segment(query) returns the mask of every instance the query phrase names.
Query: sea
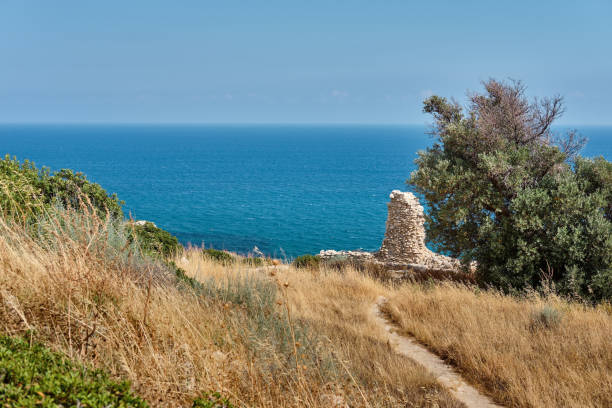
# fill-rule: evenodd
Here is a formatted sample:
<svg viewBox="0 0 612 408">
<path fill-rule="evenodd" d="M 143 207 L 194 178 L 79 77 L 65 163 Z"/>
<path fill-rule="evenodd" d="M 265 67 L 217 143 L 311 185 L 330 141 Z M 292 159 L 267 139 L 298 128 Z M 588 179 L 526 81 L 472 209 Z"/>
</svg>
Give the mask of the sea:
<svg viewBox="0 0 612 408">
<path fill-rule="evenodd" d="M 290 259 L 300 254 L 317 253 L 323 249 L 356 249 L 375 250 L 380 246 L 384 233 L 389 194 L 394 189 L 409 190 L 406 181 L 415 167 L 416 153 L 434 143 L 427 126 L 329 125 L 30 125 L 0 124 L 0 153 L 34 161 L 39 166 L 46 166 L 53 170 L 68 168 L 84 172 L 88 177 L 125 201 L 124 212 L 136 220 L 149 220 L 176 235 L 183 244 L 211 247 L 245 253 L 257 250 L 272 256 Z M 612 127 L 575 126 L 589 140 L 581 154 L 591 157 L 600 155 L 612 161 Z"/>
</svg>

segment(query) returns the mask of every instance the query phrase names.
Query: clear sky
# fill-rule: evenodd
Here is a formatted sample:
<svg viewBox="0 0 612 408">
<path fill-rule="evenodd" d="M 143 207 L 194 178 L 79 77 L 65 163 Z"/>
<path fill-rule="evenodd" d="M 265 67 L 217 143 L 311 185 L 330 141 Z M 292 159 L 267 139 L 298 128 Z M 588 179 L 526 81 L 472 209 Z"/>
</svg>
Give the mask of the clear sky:
<svg viewBox="0 0 612 408">
<path fill-rule="evenodd" d="M 421 113 L 422 99 L 432 93 L 464 100 L 467 89 L 478 89 L 479 82 L 490 77 L 522 79 L 532 96 L 565 95 L 567 111 L 560 124 L 612 124 L 612 0 L 417 1 L 263 0 L 259 1 L 55 0 L 1 0 L 0 5 L 0 122 L 177 122 L 254 123 L 425 123 L 430 119 Z"/>
</svg>

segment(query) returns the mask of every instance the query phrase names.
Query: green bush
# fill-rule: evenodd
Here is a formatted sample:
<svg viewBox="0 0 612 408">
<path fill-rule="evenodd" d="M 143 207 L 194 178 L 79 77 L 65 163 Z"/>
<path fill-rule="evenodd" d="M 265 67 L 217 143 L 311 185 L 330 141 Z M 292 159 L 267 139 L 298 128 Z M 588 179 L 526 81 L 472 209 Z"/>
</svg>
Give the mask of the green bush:
<svg viewBox="0 0 612 408">
<path fill-rule="evenodd" d="M 0 205 L 2 213 L 6 217 L 14 216 L 23 218 L 40 213 L 43 208 L 44 200 L 42 192 L 37 186 L 39 177 L 39 173 L 32 163 L 26 160 L 23 164 L 8 156 L 4 159 L 0 159 Z"/>
<path fill-rule="evenodd" d="M 149 253 L 167 258 L 175 254 L 181 247 L 177 238 L 168 232 L 162 229 L 157 227 L 151 222 L 147 222 L 142 225 L 133 225 L 133 230 L 143 250 Z"/>
<path fill-rule="evenodd" d="M 208 257 L 217 262 L 225 264 L 230 264 L 235 262 L 235 257 L 230 253 L 226 251 L 223 251 L 210 248 L 211 249 L 202 249 L 203 253 Z"/>
<path fill-rule="evenodd" d="M 25 408 L 42 406 L 47 407 L 71 407 L 75 406 L 86 407 L 148 407 L 145 402 L 131 393 L 129 383 L 111 381 L 102 371 L 89 369 L 71 362 L 59 353 L 51 352 L 38 344 L 30 345 L 21 338 L 0 337 L 0 401 L 3 407 Z"/>
<path fill-rule="evenodd" d="M 108 212 L 114 218 L 122 218 L 122 203 L 115 194 L 109 195 L 99 184 L 90 182 L 83 173 L 76 173 L 66 168 L 52 174 L 48 168 L 37 169 L 33 162 L 26 160 L 22 163 L 6 154 L 5 159 L 0 159 L 0 202 L 1 210 L 5 216 L 17 216 L 21 218 L 40 213 L 43 208 L 58 203 L 75 208 L 80 207 L 80 200 L 87 200 L 100 215 L 104 215 Z"/>
<path fill-rule="evenodd" d="M 208 393 L 201 397 L 194 400 L 193 403 L 192 408 L 235 408 L 228 399 L 221 396 L 221 394 L 217 392 Z"/>
<path fill-rule="evenodd" d="M 257 257 L 244 257 L 246 258 L 241 258 L 241 262 L 244 264 L 251 266 L 257 267 L 265 265 L 267 262 L 267 260 L 263 258 Z"/>
<path fill-rule="evenodd" d="M 187 275 L 185 270 L 179 267 L 172 261 L 168 263 L 168 267 L 173 270 L 178 281 L 197 291 L 202 291 L 203 285 L 197 280 Z"/>
<path fill-rule="evenodd" d="M 39 185 L 47 202 L 52 202 L 58 200 L 65 206 L 69 206 L 77 209 L 83 196 L 90 201 L 93 206 L 102 216 L 107 212 L 114 218 L 123 218 L 123 213 L 121 207 L 123 203 L 118 198 L 116 194 L 109 195 L 99 184 L 88 181 L 86 176 L 80 172 L 74 172 L 69 169 L 63 169 L 51 174 L 46 170 L 41 171 L 41 177 L 39 181 Z"/>
<path fill-rule="evenodd" d="M 466 114 L 458 104 L 434 95 L 425 101 L 424 111 L 432 114 L 435 120 L 434 133 L 437 139 L 433 146 L 420 153 L 416 163 L 418 167 L 409 181 L 427 201 L 429 208 L 425 224 L 429 241 L 438 249 L 462 259 L 466 263 L 477 261 L 477 279 L 507 290 L 541 286 L 545 274 L 561 293 L 595 300 L 612 299 L 612 164 L 601 158 L 592 160 L 576 156 L 584 142 L 574 131 L 561 138 L 552 132 L 551 125 L 563 110 L 561 98 L 544 99 L 530 104 L 524 95 L 524 87 L 519 83 L 507 84 L 491 80 L 485 84 L 486 93 L 471 95 L 471 104 Z"/>
<path fill-rule="evenodd" d="M 115 194 L 109 195 L 100 185 L 88 181 L 85 175 L 68 169 L 63 169 L 52 174 L 47 168 L 37 169 L 33 163 L 27 160 L 21 163 L 16 159 L 7 155 L 4 159 L 0 159 L 0 211 L 6 217 L 32 221 L 39 220 L 45 212 L 55 213 L 57 204 L 64 208 L 70 207 L 80 211 L 82 203 L 89 209 L 96 211 L 100 216 L 106 217 L 107 212 L 113 220 L 122 220 L 123 215 L 121 207 L 122 203 Z M 152 223 L 147 223 L 143 225 L 132 225 L 127 235 L 131 243 L 137 237 L 143 251 L 153 255 L 168 257 L 174 254 L 180 247 L 178 239 L 168 232 L 157 227 Z"/>
<path fill-rule="evenodd" d="M 306 254 L 297 257 L 292 263 L 294 267 L 299 268 L 318 268 L 321 262 L 321 258 L 317 255 Z"/>
</svg>

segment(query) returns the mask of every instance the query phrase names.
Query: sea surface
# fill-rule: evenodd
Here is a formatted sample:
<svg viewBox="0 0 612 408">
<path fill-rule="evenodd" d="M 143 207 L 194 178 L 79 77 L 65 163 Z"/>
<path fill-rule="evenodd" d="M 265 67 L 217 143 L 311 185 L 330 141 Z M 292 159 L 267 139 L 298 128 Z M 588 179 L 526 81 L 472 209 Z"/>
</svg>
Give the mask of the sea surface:
<svg viewBox="0 0 612 408">
<path fill-rule="evenodd" d="M 315 253 L 322 249 L 378 249 L 384 235 L 388 195 L 394 189 L 407 190 L 405 182 L 413 169 L 417 151 L 424 149 L 433 142 L 425 126 L 383 126 L 185 125 L 0 125 L 0 153 L 31 160 L 54 170 L 69 168 L 81 171 L 110 192 L 116 192 L 125 203 L 124 211 L 135 219 L 149 220 L 173 233 L 185 244 L 201 245 L 246 253 L 257 247 L 267 254 L 290 258 L 305 253 Z M 590 140 L 582 153 L 587 156 L 601 155 L 612 160 L 612 127 L 581 127 L 576 128 Z"/>
</svg>

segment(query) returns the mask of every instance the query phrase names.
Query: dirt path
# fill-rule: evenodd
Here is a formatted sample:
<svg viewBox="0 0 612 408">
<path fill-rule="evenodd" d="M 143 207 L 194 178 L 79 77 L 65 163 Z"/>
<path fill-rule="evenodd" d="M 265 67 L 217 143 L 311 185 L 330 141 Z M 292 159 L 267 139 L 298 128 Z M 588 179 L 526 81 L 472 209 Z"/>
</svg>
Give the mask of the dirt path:
<svg viewBox="0 0 612 408">
<path fill-rule="evenodd" d="M 390 342 L 396 352 L 410 358 L 425 367 L 443 386 L 447 388 L 456 399 L 462 402 L 469 408 L 483 408 L 496 407 L 501 408 L 502 406 L 496 404 L 486 396 L 482 394 L 476 389 L 468 384 L 452 367 L 447 364 L 435 354 L 431 352 L 411 338 L 399 335 L 395 332 L 395 328 L 381 313 L 380 306 L 387 301 L 382 295 L 372 307 L 372 316 L 376 321 L 388 334 Z"/>
</svg>

